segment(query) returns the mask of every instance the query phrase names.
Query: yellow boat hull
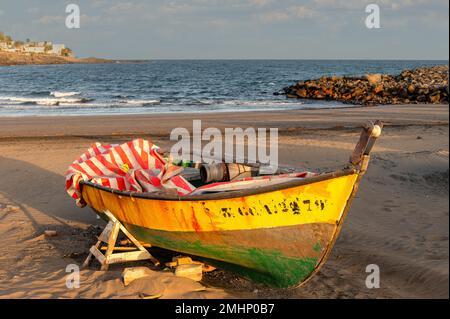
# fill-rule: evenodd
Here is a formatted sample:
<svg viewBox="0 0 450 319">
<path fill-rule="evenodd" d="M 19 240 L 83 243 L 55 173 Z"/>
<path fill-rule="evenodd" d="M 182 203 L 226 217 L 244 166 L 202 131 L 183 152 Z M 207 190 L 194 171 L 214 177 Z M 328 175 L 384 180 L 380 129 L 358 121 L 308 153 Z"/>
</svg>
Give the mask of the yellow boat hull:
<svg viewBox="0 0 450 319">
<path fill-rule="evenodd" d="M 296 286 L 310 277 L 323 263 L 336 238 L 358 181 L 358 172 L 350 170 L 337 175 L 323 176 L 317 179 L 313 178 L 300 184 L 273 190 L 255 192 L 241 196 L 232 193 L 224 198 L 213 196 L 190 199 L 186 197 L 168 199 L 152 198 L 143 195 L 117 192 L 87 183 L 83 185 L 83 197 L 87 204 L 98 212 L 109 210 L 139 240 L 159 247 L 197 256 L 205 259 L 211 264 L 234 271 L 253 280 L 277 287 L 285 287 Z"/>
<path fill-rule="evenodd" d="M 99 213 L 109 210 L 138 240 L 160 247 L 200 257 L 217 266 L 234 271 L 253 280 L 277 287 L 287 287 L 296 286 L 308 280 L 324 263 L 336 240 L 361 178 L 367 169 L 371 150 L 376 139 L 380 136 L 383 124 L 379 121 L 365 125 L 358 142 L 350 158 L 349 166 L 344 169 L 310 178 L 298 179 L 282 184 L 257 188 L 249 190 L 224 192 L 203 195 L 178 197 L 165 194 L 121 192 L 86 182 L 82 182 L 82 195 L 87 204 Z"/>
</svg>

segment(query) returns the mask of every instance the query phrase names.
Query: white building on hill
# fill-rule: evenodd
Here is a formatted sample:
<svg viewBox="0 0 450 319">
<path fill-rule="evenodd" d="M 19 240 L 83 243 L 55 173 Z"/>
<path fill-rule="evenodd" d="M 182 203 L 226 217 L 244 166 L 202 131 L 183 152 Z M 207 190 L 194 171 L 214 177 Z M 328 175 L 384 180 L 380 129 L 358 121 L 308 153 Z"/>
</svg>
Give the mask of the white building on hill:
<svg viewBox="0 0 450 319">
<path fill-rule="evenodd" d="M 50 54 L 61 55 L 63 50 L 66 48 L 64 44 L 53 44 L 52 47 L 52 51 L 51 49 L 48 53 Z"/>
<path fill-rule="evenodd" d="M 0 51 L 11 52 L 15 52 L 19 53 L 20 52 L 32 54 L 48 54 L 60 56 L 64 54 L 70 56 L 74 56 L 72 52 L 69 50 L 65 52 L 66 46 L 63 44 L 51 44 L 53 43 L 48 41 L 40 42 L 29 42 L 25 43 L 21 42 L 17 42 L 12 41 L 8 43 L 8 42 L 2 40 L 0 43 Z"/>
<path fill-rule="evenodd" d="M 27 46 L 29 47 L 24 47 L 24 52 L 29 53 L 45 53 L 45 47 L 38 46 L 32 47 L 34 46 Z"/>
</svg>

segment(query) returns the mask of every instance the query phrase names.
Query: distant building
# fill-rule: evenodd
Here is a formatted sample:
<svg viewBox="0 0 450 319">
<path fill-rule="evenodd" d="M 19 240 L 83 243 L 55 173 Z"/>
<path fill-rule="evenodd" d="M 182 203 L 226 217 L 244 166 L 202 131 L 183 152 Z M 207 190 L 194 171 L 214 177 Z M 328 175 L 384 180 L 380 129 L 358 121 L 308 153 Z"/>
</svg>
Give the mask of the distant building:
<svg viewBox="0 0 450 319">
<path fill-rule="evenodd" d="M 24 52 L 29 53 L 45 53 L 45 47 L 39 46 L 25 46 L 24 48 Z"/>
<path fill-rule="evenodd" d="M 14 41 L 9 37 L 4 36 L 0 38 L 0 51 L 13 52 L 21 52 L 25 53 L 48 54 L 60 56 L 74 56 L 73 52 L 69 49 L 63 44 L 53 44 L 49 41 L 43 41 L 39 42 L 29 41 L 28 42 Z M 0 35 L 2 35 L 1 31 Z"/>
<path fill-rule="evenodd" d="M 62 51 L 66 48 L 64 44 L 53 44 L 52 47 L 52 49 L 47 53 L 57 55 L 62 55 Z"/>
<path fill-rule="evenodd" d="M 0 42 L 0 51 L 11 52 L 17 52 L 17 50 L 14 45 L 14 42 L 10 43 L 4 42 Z"/>
</svg>

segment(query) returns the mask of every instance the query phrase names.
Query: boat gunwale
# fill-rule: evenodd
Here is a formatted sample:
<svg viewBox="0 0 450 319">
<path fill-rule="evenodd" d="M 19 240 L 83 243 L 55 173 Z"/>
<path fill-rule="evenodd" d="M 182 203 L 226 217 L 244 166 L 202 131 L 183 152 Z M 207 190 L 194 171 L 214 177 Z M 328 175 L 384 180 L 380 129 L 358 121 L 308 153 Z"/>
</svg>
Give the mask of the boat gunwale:
<svg viewBox="0 0 450 319">
<path fill-rule="evenodd" d="M 347 167 L 330 172 L 307 178 L 300 178 L 297 180 L 289 181 L 285 183 L 252 188 L 248 189 L 223 192 L 210 193 L 198 195 L 191 195 L 182 196 L 164 193 L 162 192 L 147 192 L 143 193 L 139 192 L 122 191 L 113 189 L 94 183 L 87 181 L 81 181 L 80 184 L 81 187 L 87 186 L 91 187 L 114 194 L 127 197 L 153 200 L 176 201 L 194 201 L 219 200 L 235 198 L 262 194 L 315 183 L 331 179 L 337 178 L 354 174 L 358 174 L 358 170 L 354 167 Z"/>
</svg>

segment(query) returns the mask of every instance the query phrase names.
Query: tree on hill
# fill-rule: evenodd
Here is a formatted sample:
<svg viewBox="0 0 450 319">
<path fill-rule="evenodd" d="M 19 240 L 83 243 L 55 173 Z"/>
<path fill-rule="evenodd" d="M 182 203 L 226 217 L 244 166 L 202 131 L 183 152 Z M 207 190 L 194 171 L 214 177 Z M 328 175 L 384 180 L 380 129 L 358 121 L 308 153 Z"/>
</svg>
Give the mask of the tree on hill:
<svg viewBox="0 0 450 319">
<path fill-rule="evenodd" d="M 61 55 L 67 57 L 71 56 L 73 52 L 70 48 L 65 48 L 61 50 Z"/>
<path fill-rule="evenodd" d="M 9 44 L 13 43 L 12 42 L 12 38 L 9 36 L 0 31 L 0 42 L 5 42 Z"/>
<path fill-rule="evenodd" d="M 53 45 L 49 44 L 46 44 L 45 47 L 45 51 L 47 52 L 52 50 L 53 49 Z"/>
</svg>

